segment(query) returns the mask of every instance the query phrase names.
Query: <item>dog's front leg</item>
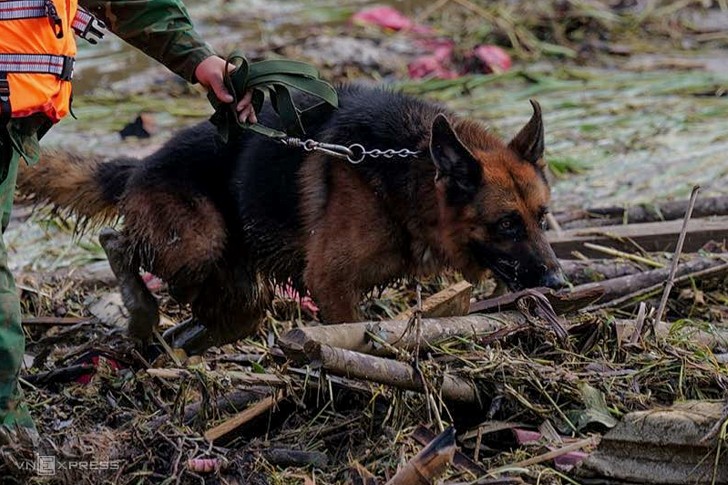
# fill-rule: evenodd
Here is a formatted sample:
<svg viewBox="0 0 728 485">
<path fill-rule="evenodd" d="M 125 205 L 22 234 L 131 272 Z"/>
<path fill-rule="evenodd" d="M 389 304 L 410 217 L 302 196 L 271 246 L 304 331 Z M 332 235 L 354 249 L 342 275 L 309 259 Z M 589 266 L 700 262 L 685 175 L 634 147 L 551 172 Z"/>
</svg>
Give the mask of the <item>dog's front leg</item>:
<svg viewBox="0 0 728 485">
<path fill-rule="evenodd" d="M 326 323 L 339 323 L 360 321 L 361 317 L 358 305 L 361 295 L 361 290 L 357 289 L 355 284 L 348 278 L 346 273 L 336 269 L 324 266 L 315 268 L 307 267 L 305 275 L 306 285 L 310 292 L 313 299 L 321 311 L 322 320 Z"/>
</svg>

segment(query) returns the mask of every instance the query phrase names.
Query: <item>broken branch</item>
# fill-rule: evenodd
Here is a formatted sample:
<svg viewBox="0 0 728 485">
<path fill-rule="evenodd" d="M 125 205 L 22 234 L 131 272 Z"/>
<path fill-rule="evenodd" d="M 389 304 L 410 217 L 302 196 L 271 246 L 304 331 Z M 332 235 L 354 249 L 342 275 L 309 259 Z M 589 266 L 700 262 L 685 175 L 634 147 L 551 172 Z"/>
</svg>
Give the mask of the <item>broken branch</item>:
<svg viewBox="0 0 728 485">
<path fill-rule="evenodd" d="M 425 384 L 420 376 L 411 365 L 398 361 L 372 356 L 311 341 L 306 344 L 305 353 L 311 362 L 334 374 L 351 378 L 355 378 L 392 386 L 401 389 L 419 392 L 425 392 Z M 478 402 L 478 395 L 475 386 L 467 380 L 447 374 L 443 374 L 440 389 L 443 399 L 454 401 L 469 402 Z"/>
<path fill-rule="evenodd" d="M 403 350 L 412 350 L 416 348 L 416 335 L 410 329 L 407 320 L 391 320 L 379 322 L 366 322 L 299 328 L 291 330 L 279 339 L 279 344 L 289 358 L 296 361 L 305 360 L 306 356 L 304 349 L 308 342 L 316 342 L 337 348 L 350 350 L 367 354 L 380 356 L 393 355 L 392 348 Z M 509 325 L 517 326 L 527 323 L 526 317 L 518 312 L 503 312 L 496 315 L 474 315 L 433 319 L 429 318 L 422 319 L 421 335 L 424 342 L 432 342 L 452 336 L 472 336 L 488 334 Z M 369 337 L 368 334 L 376 335 L 381 344 Z"/>
</svg>

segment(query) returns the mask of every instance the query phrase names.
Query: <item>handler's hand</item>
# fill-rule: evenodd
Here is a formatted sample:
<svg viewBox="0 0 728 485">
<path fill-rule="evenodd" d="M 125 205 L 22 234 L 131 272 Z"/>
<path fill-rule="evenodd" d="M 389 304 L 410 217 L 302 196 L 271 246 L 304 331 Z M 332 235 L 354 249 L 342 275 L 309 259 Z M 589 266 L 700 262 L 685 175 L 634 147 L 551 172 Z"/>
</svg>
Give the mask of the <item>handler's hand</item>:
<svg viewBox="0 0 728 485">
<path fill-rule="evenodd" d="M 223 73 L 227 62 L 219 56 L 211 56 L 200 63 L 195 70 L 195 78 L 205 87 L 212 90 L 220 101 L 224 103 L 231 103 L 233 98 L 226 88 L 223 81 Z M 236 109 L 240 122 L 244 122 L 257 123 L 257 118 L 254 109 L 251 103 L 252 95 L 252 91 L 247 91 L 237 104 Z M 233 70 L 234 66 L 228 64 L 228 70 Z"/>
</svg>

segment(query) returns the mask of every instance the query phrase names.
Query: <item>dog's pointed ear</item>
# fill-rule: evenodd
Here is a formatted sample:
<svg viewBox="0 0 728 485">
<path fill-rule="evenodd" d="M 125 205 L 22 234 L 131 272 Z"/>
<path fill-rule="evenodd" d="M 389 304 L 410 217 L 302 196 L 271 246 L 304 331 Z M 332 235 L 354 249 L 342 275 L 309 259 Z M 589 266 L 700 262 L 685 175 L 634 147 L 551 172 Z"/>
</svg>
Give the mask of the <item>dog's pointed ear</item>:
<svg viewBox="0 0 728 485">
<path fill-rule="evenodd" d="M 523 159 L 541 167 L 545 148 L 544 139 L 544 129 L 541 108 L 538 102 L 534 100 L 530 100 L 534 112 L 531 118 L 528 122 L 510 142 L 508 146 L 512 150 Z"/>
<path fill-rule="evenodd" d="M 437 170 L 436 182 L 443 184 L 446 189 L 447 201 L 454 204 L 465 204 L 470 202 L 482 184 L 482 169 L 480 164 L 459 139 L 445 115 L 439 113 L 434 120 L 432 125 L 430 143 L 430 153 Z"/>
</svg>

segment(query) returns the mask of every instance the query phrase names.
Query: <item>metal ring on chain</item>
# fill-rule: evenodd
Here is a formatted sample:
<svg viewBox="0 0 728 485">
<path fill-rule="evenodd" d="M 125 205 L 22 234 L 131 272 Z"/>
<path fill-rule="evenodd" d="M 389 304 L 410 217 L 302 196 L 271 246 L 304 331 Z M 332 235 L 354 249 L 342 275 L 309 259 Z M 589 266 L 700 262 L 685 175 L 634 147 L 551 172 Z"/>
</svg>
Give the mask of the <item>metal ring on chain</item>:
<svg viewBox="0 0 728 485">
<path fill-rule="evenodd" d="M 351 152 L 351 155 L 347 156 L 348 161 L 353 164 L 358 164 L 363 161 L 367 154 L 366 149 L 361 144 L 355 143 L 348 147 Z M 356 155 L 357 151 L 361 151 L 359 155 Z"/>
</svg>

